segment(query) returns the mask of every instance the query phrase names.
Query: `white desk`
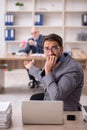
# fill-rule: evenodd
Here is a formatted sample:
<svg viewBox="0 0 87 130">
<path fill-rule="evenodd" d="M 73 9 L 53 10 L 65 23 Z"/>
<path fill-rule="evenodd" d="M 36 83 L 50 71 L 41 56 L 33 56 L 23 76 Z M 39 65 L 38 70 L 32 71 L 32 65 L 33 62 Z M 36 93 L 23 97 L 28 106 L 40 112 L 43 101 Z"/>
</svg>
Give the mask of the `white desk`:
<svg viewBox="0 0 87 130">
<path fill-rule="evenodd" d="M 82 112 L 65 112 L 64 115 L 64 124 L 62 125 L 24 125 L 22 124 L 22 120 L 20 116 L 19 117 L 20 113 L 19 115 L 14 115 L 12 122 L 12 124 L 10 128 L 7 130 L 87 130 L 87 123 L 83 121 L 82 114 Z M 66 118 L 68 114 L 72 114 L 76 115 L 76 120 L 74 121 L 67 121 L 67 119 Z"/>
</svg>

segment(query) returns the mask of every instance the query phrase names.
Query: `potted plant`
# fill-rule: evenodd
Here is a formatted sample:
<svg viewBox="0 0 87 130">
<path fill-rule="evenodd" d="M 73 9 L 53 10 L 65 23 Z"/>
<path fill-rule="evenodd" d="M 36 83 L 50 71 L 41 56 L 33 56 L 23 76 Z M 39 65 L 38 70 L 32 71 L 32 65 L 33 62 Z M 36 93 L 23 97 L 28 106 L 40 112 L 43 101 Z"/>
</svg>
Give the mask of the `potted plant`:
<svg viewBox="0 0 87 130">
<path fill-rule="evenodd" d="M 18 2 L 16 2 L 15 5 L 17 8 L 17 9 L 21 9 L 24 5 L 24 3 Z"/>
</svg>

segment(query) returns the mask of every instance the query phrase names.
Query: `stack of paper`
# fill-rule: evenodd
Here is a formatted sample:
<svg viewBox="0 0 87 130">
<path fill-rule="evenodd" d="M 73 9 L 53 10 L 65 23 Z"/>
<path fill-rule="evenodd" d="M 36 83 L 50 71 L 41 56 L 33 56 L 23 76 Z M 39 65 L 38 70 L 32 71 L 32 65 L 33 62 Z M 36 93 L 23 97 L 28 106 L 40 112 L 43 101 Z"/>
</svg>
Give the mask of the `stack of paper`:
<svg viewBox="0 0 87 130">
<path fill-rule="evenodd" d="M 9 127 L 11 123 L 12 111 L 12 106 L 10 102 L 0 102 L 0 128 L 8 128 Z"/>
</svg>

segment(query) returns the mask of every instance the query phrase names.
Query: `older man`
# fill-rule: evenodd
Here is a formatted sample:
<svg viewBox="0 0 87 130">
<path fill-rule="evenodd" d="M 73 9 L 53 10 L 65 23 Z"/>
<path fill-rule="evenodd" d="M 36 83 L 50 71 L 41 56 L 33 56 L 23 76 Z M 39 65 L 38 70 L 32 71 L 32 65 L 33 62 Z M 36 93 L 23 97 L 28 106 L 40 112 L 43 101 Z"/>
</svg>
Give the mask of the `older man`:
<svg viewBox="0 0 87 130">
<path fill-rule="evenodd" d="M 43 53 L 42 42 L 42 41 L 44 37 L 41 33 L 40 35 L 40 32 L 38 28 L 34 27 L 31 29 L 31 35 L 32 37 L 28 39 L 27 44 L 28 45 L 24 46 L 26 47 L 18 51 L 20 52 L 24 52 L 28 54 L 31 50 L 33 54 L 34 53 Z M 22 47 L 21 44 L 20 46 Z"/>
<path fill-rule="evenodd" d="M 32 53 L 43 53 L 42 41 L 43 41 L 44 36 L 41 34 L 40 33 L 39 29 L 35 27 L 34 26 L 31 30 L 31 35 L 32 37 L 28 39 L 27 43 L 24 47 L 24 43 L 23 46 L 21 43 L 20 45 L 21 49 L 18 51 L 21 52 L 25 52 L 27 54 L 31 52 Z M 29 75 L 30 80 L 31 80 L 33 81 L 28 83 L 30 84 L 28 84 L 31 88 L 35 88 L 36 84 L 38 87 L 38 81 L 36 81 L 34 77 L 28 73 Z"/>
</svg>

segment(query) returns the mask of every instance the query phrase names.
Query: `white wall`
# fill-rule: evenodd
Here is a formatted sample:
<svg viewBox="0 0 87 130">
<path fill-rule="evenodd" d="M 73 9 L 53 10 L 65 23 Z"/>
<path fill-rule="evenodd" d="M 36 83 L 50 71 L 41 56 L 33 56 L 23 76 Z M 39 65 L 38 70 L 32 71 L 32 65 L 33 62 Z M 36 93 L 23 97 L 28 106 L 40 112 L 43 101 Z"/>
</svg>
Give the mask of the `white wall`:
<svg viewBox="0 0 87 130">
<path fill-rule="evenodd" d="M 0 0 L 0 56 L 4 54 L 5 52 L 5 48 L 4 33 L 4 18 L 5 10 L 4 12 L 5 8 L 4 5 L 5 7 L 5 0 Z M 72 26 L 72 23 L 74 25 L 78 25 L 79 23 L 79 27 L 81 23 L 77 21 L 82 21 L 80 19 L 80 15 L 78 15 L 79 13 L 74 14 L 73 12 L 72 15 L 73 13 L 73 17 L 69 15 L 70 16 L 67 15 L 66 23 L 67 27 L 68 25 Z M 77 33 L 75 29 L 75 33 L 73 30 L 69 31 L 68 30 L 68 35 L 66 35 L 67 38 L 66 39 L 73 41 L 74 40 L 73 37 L 77 36 L 74 34 L 78 33 L 79 30 L 77 29 L 78 30 Z M 80 43 L 79 46 L 79 48 L 82 48 L 82 51 L 83 49 L 86 53 L 87 51 L 87 47 L 86 43 Z M 71 48 L 75 48 L 76 46 L 76 49 L 78 45 L 74 43 L 75 44 L 67 44 L 66 48 L 68 49 L 66 50 L 70 50 Z M 83 4 L 82 9 L 82 10 L 86 10 L 87 9 L 87 5 L 85 4 Z M 49 29 L 48 31 L 45 27 L 45 29 L 41 29 L 43 30 L 43 33 L 44 35 L 47 31 L 48 34 Z M 68 8 L 67 6 L 67 9 L 71 7 L 70 5 L 69 7 L 69 5 L 70 4 L 71 5 L 71 2 L 73 1 L 69 0 L 71 1 L 67 4 Z M 25 37 L 26 34 L 29 34 L 27 33 L 24 32 L 27 31 L 25 30 L 26 31 L 23 30 L 24 33 L 23 34 L 25 33 L 25 34 L 24 37 Z M 11 51 L 14 46 L 15 49 L 17 47 L 12 45 L 13 47 L 11 47 Z M 54 32 L 55 28 L 53 29 L 52 27 L 52 31 Z M 61 30 L 60 29 L 59 34 L 61 34 Z M 80 9 L 81 10 L 79 6 L 78 9 L 79 10 Z M 85 2 L 86 3 L 86 0 L 84 0 Z M 87 29 L 83 29 L 86 30 L 87 32 Z M 78 2 L 79 1 L 74 1 L 77 2 Z M 78 3 L 75 4 L 77 5 Z M 76 7 L 77 9 L 77 6 L 75 6 Z M 14 1 L 16 0 L 12 0 Z M 71 18 L 71 22 L 70 20 Z M 19 35 L 18 37 L 20 37 Z M 21 38 L 20 40 L 22 40 Z M 81 7 L 81 4 L 80 5 Z M 29 36 L 26 36 L 27 37 Z M 26 38 L 27 39 L 29 38 Z"/>
<path fill-rule="evenodd" d="M 0 0 L 0 56 L 4 54 L 5 52 L 5 48 L 4 43 L 5 45 L 4 40 L 4 0 Z"/>
</svg>

